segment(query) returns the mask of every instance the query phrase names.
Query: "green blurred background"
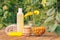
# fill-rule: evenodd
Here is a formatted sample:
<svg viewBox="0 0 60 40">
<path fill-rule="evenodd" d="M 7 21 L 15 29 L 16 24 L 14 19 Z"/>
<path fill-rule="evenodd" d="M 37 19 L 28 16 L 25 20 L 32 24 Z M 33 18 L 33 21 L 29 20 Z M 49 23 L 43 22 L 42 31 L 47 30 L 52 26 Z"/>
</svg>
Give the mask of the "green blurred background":
<svg viewBox="0 0 60 40">
<path fill-rule="evenodd" d="M 11 24 L 16 24 L 16 17 L 18 10 L 18 8 L 22 8 L 23 10 L 24 15 L 28 12 L 36 10 L 39 10 L 40 12 L 41 13 L 33 18 L 35 18 L 35 22 L 37 26 L 43 25 L 47 27 L 48 29 L 46 30 L 50 32 L 54 32 L 54 31 L 58 33 L 59 35 L 60 31 L 59 33 L 60 28 L 59 30 L 60 26 L 60 7 L 59 3 L 60 5 L 60 0 L 0 0 L 0 29 L 3 29 L 1 28 L 6 27 Z M 28 21 L 26 17 L 24 20 L 25 24 L 33 17 L 32 16 L 28 17 L 29 19 Z"/>
</svg>

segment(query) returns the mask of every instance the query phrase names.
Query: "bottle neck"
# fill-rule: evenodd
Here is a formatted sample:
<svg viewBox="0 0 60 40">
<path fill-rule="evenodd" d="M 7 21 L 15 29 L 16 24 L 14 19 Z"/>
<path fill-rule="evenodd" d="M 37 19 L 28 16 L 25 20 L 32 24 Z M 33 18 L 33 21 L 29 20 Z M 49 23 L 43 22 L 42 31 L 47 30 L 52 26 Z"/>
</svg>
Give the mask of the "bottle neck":
<svg viewBox="0 0 60 40">
<path fill-rule="evenodd" d="M 22 12 L 22 8 L 19 8 L 18 10 L 18 14 L 24 14 Z"/>
</svg>

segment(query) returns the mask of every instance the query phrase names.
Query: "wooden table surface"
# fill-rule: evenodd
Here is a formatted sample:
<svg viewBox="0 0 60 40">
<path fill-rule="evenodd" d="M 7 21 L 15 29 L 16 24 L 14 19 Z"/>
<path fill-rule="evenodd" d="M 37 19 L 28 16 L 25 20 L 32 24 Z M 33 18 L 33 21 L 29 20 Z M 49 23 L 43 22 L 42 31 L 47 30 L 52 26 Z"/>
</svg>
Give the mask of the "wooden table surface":
<svg viewBox="0 0 60 40">
<path fill-rule="evenodd" d="M 3 30 L 0 30 L 0 40 L 60 40 L 60 36 L 58 36 L 54 33 L 47 33 L 47 32 L 41 36 L 34 36 L 24 37 L 26 36 L 19 37 L 15 37 L 7 36 Z"/>
</svg>

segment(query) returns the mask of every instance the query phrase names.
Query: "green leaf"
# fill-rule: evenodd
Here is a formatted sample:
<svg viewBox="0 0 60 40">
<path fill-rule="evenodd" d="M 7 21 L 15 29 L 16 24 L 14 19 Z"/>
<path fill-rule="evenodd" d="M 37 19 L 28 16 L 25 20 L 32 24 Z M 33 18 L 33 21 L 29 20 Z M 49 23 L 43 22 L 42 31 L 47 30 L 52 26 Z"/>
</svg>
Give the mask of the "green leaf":
<svg viewBox="0 0 60 40">
<path fill-rule="evenodd" d="M 59 12 L 56 16 L 56 19 L 59 23 L 60 21 L 60 16 Z"/>
<path fill-rule="evenodd" d="M 50 16 L 54 14 L 55 13 L 55 9 L 53 8 L 49 9 L 47 12 L 47 16 Z"/>
<path fill-rule="evenodd" d="M 7 18 L 8 14 L 8 11 L 5 11 L 3 17 L 6 18 Z"/>
<path fill-rule="evenodd" d="M 51 17 L 49 17 L 46 19 L 44 23 L 46 23 L 52 21 L 54 19 L 51 15 Z"/>
<path fill-rule="evenodd" d="M 0 15 L 2 15 L 2 9 L 0 9 Z"/>
<path fill-rule="evenodd" d="M 47 0 L 47 1 L 46 5 L 49 6 L 51 6 L 55 4 L 56 2 L 56 0 Z"/>
<path fill-rule="evenodd" d="M 53 25 L 49 26 L 50 32 L 54 32 L 57 27 L 58 24 L 56 23 Z"/>
<path fill-rule="evenodd" d="M 55 31 L 55 34 L 56 32 L 59 36 L 60 34 L 60 25 L 58 25 Z"/>
<path fill-rule="evenodd" d="M 3 24 L 0 24 L 0 30 L 3 26 Z"/>
</svg>

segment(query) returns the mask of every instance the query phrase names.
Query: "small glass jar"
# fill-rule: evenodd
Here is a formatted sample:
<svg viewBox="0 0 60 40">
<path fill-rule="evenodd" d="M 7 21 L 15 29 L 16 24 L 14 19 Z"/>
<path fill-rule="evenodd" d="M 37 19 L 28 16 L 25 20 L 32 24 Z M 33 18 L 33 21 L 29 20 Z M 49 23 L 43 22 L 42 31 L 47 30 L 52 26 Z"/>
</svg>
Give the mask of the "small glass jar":
<svg viewBox="0 0 60 40">
<path fill-rule="evenodd" d="M 30 36 L 31 34 L 31 27 L 29 25 L 25 25 L 24 28 L 24 36 Z"/>
</svg>

